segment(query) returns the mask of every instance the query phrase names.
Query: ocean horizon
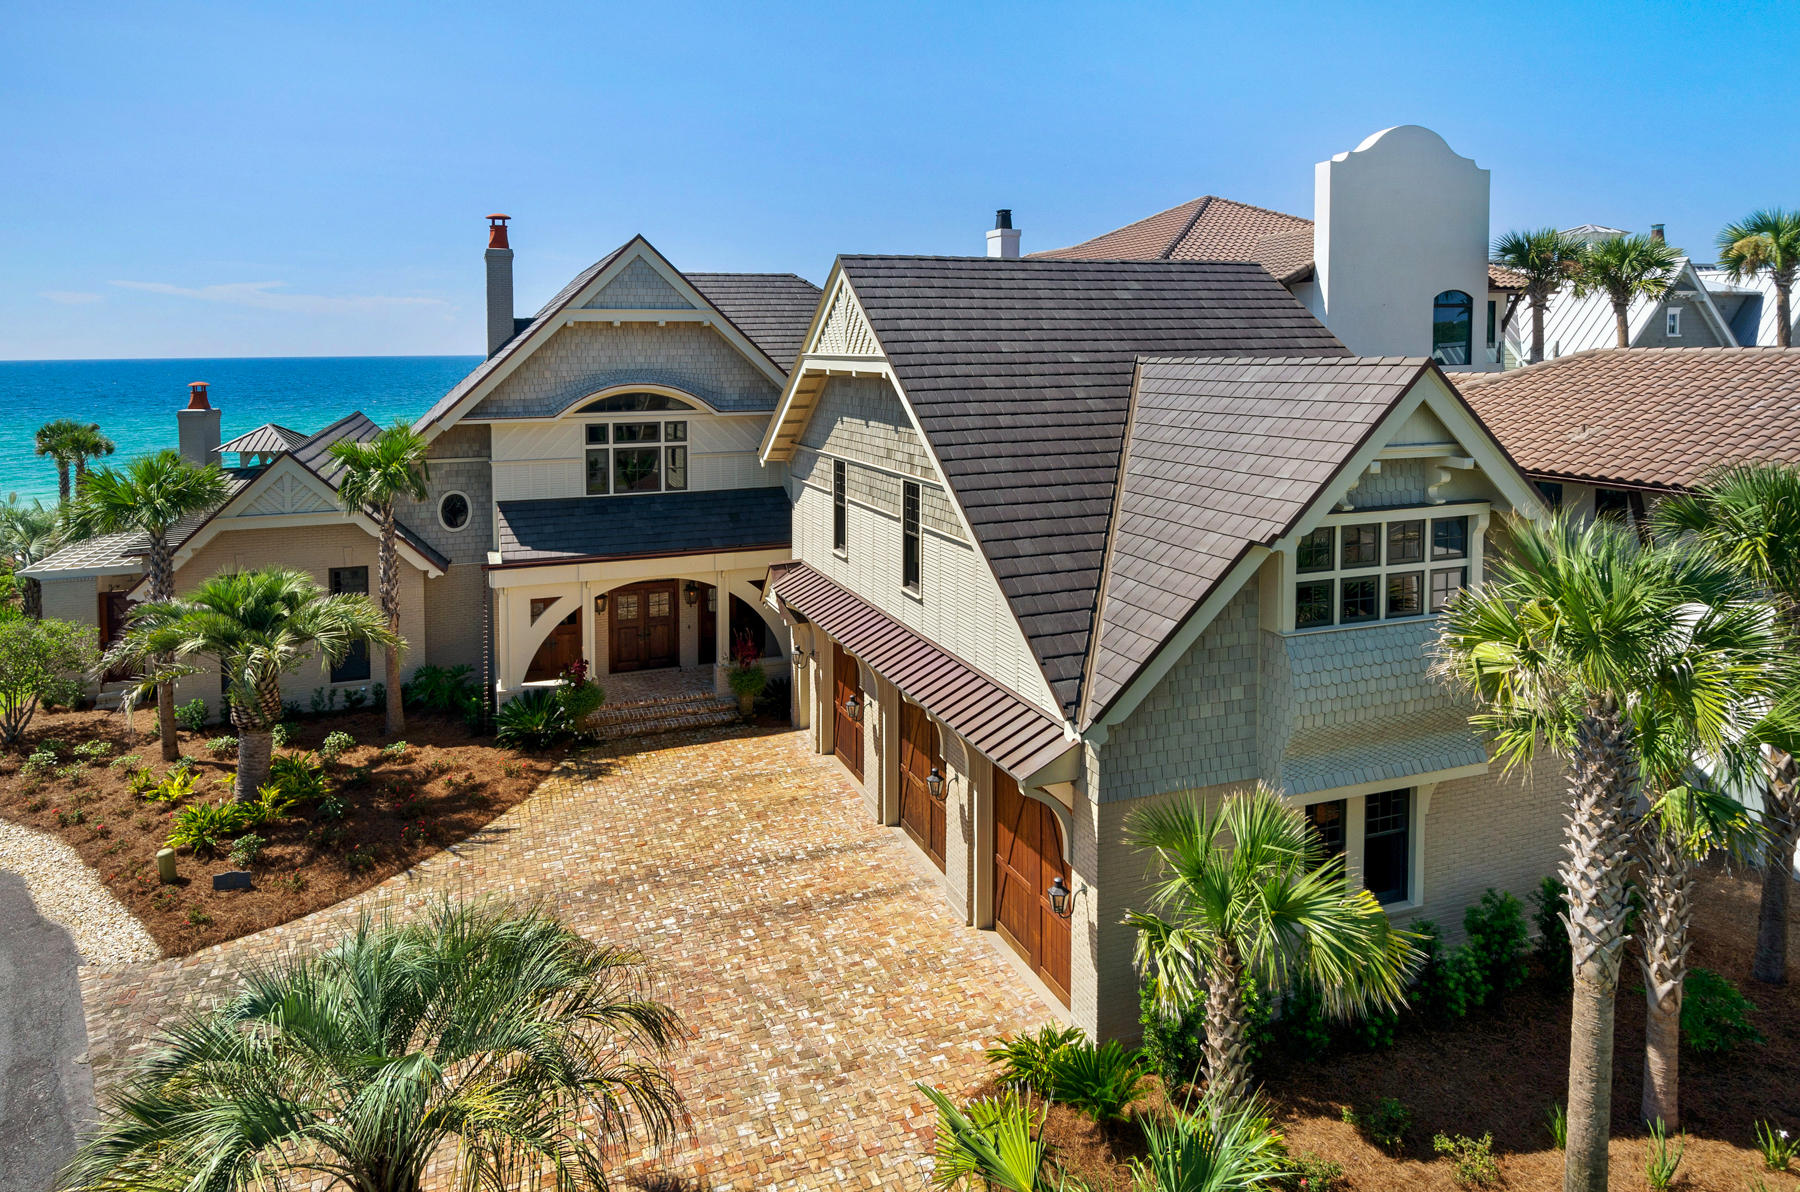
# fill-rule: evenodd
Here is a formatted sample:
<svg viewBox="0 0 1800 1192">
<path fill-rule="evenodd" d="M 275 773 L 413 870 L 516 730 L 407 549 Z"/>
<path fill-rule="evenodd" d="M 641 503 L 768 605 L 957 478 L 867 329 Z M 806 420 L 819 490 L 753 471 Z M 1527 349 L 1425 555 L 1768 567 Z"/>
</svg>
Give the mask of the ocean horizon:
<svg viewBox="0 0 1800 1192">
<path fill-rule="evenodd" d="M 190 381 L 209 382 L 211 404 L 222 412 L 222 442 L 270 421 L 309 434 L 356 410 L 382 424 L 415 419 L 481 361 L 479 356 L 315 357 L 271 357 L 0 361 L 0 493 L 53 502 L 57 495 L 57 470 L 52 460 L 35 455 L 35 432 L 46 422 L 62 417 L 95 423 L 116 445 L 115 455 L 92 462 L 96 468 L 176 445 L 176 413 L 187 404 Z"/>
</svg>

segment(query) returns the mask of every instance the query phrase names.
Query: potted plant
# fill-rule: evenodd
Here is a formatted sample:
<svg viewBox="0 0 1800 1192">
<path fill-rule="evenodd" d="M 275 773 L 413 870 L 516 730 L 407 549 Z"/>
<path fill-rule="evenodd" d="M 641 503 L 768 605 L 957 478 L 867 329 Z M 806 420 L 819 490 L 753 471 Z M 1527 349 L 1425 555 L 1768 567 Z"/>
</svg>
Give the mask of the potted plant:
<svg viewBox="0 0 1800 1192">
<path fill-rule="evenodd" d="M 729 686 L 737 698 L 741 715 L 748 716 L 753 712 L 756 699 L 767 685 L 768 677 L 761 664 L 761 648 L 748 631 L 742 631 L 733 639 L 732 660 L 727 676 Z"/>
</svg>

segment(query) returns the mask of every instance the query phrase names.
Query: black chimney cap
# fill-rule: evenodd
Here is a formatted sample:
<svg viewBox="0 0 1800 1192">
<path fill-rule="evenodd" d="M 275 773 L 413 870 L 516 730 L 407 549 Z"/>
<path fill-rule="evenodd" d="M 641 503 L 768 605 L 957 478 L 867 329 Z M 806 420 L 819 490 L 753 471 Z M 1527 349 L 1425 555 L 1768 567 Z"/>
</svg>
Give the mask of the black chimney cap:
<svg viewBox="0 0 1800 1192">
<path fill-rule="evenodd" d="M 1012 213 L 1011 209 L 998 209 L 996 212 L 996 229 L 1003 229 L 1010 230 L 1012 227 Z"/>
</svg>

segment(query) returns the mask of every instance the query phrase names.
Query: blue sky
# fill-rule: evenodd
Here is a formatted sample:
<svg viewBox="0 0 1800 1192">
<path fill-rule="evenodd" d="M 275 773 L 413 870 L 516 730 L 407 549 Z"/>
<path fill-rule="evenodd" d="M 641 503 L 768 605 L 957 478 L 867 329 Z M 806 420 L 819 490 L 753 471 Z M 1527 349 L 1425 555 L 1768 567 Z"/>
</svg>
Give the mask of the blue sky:
<svg viewBox="0 0 1800 1192">
<path fill-rule="evenodd" d="M 979 253 L 995 207 L 1012 206 L 1027 251 L 1067 244 L 1206 192 L 1310 216 L 1312 164 L 1393 123 L 1424 123 L 1493 172 L 1492 227 L 1598 222 L 1639 229 L 1664 221 L 1671 239 L 1704 258 L 1719 224 L 1764 204 L 1800 206 L 1800 156 L 1757 136 L 1790 127 L 1800 90 L 1790 53 L 1794 13 L 1778 4 L 1485 6 L 1433 4 L 1004 5 L 954 4 L 34 4 L 5 0 L 0 60 L 0 204 L 9 225 L 0 261 L 0 359 L 480 352 L 484 213 L 512 213 L 520 311 L 532 310 L 578 269 L 640 230 L 684 269 L 795 271 L 819 281 L 838 251 Z"/>
</svg>

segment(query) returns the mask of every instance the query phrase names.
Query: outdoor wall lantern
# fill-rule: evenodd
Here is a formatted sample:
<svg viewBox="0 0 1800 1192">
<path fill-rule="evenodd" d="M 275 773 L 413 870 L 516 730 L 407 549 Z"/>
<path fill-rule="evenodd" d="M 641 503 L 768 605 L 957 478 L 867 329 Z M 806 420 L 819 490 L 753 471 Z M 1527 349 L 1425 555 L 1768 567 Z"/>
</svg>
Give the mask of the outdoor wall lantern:
<svg viewBox="0 0 1800 1192">
<path fill-rule="evenodd" d="M 861 723 L 862 711 L 861 706 L 855 695 L 848 696 L 843 705 L 844 714 L 854 723 Z"/>
<path fill-rule="evenodd" d="M 930 797 L 935 801 L 941 799 L 944 786 L 944 779 L 939 769 L 934 765 L 926 779 L 926 783 Z"/>
<path fill-rule="evenodd" d="M 602 593 L 595 598 L 595 607 L 597 612 L 603 613 L 607 610 L 608 598 L 608 593 Z"/>
<path fill-rule="evenodd" d="M 1053 913 L 1059 917 L 1068 918 L 1072 912 L 1072 893 L 1060 874 L 1054 878 L 1047 894 Z"/>
<path fill-rule="evenodd" d="M 698 604 L 699 596 L 699 589 L 696 581 L 688 580 L 684 588 L 684 596 L 686 604 L 690 607 L 694 607 Z"/>
</svg>

